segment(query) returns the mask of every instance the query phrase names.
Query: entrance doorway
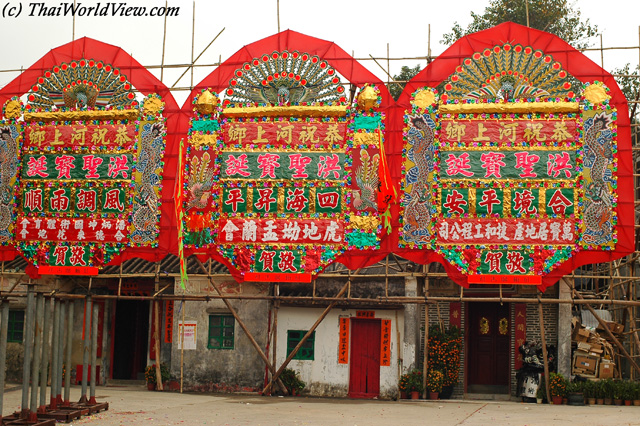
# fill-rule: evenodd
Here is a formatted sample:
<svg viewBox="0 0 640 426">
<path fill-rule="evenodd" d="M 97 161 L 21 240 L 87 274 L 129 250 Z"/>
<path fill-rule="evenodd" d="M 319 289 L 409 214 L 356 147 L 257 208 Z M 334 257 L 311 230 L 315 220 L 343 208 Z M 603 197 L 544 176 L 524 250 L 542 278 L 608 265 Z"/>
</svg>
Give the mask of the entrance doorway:
<svg viewBox="0 0 640 426">
<path fill-rule="evenodd" d="M 147 359 L 149 324 L 149 301 L 118 300 L 115 305 L 115 320 L 112 329 L 114 342 L 112 355 L 113 359 L 112 379 L 129 380 L 143 380 Z"/>
<path fill-rule="evenodd" d="M 351 318 L 351 350 L 350 369 L 349 396 L 352 398 L 373 398 L 379 396 L 380 388 L 380 362 L 381 340 L 381 321 L 378 319 L 361 319 Z"/>
<path fill-rule="evenodd" d="M 508 303 L 467 303 L 468 325 L 467 384 L 467 392 L 485 394 L 508 394 L 509 390 L 510 366 L 509 358 L 510 348 L 510 311 Z"/>
</svg>

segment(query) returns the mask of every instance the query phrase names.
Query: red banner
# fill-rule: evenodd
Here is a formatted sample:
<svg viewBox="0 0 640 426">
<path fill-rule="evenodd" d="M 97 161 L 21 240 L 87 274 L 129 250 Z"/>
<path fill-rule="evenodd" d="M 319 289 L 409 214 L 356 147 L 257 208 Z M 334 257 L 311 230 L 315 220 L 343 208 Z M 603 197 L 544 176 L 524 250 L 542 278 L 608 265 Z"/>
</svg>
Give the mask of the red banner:
<svg viewBox="0 0 640 426">
<path fill-rule="evenodd" d="M 523 364 L 523 360 L 522 355 L 519 350 L 519 348 L 526 340 L 526 304 L 522 303 L 515 304 L 515 348 L 514 352 L 515 356 L 515 369 L 517 370 L 521 368 Z"/>
<path fill-rule="evenodd" d="M 312 117 L 307 121 L 290 121 L 286 120 L 274 122 L 239 122 L 227 123 L 222 126 L 224 142 L 226 146 L 238 145 L 259 147 L 266 144 L 272 147 L 280 148 L 286 146 L 301 146 L 317 148 L 324 148 L 335 145 L 341 146 L 345 144 L 347 126 L 346 122 L 328 121 L 330 122 L 317 121 Z"/>
<path fill-rule="evenodd" d="M 309 283 L 313 280 L 311 274 L 301 273 L 280 273 L 258 272 L 247 272 L 244 276 L 245 281 L 252 282 L 286 282 L 305 283 Z"/>
<path fill-rule="evenodd" d="M 338 364 L 348 364 L 349 354 L 349 329 L 350 319 L 345 317 L 341 317 L 339 321 L 339 349 Z"/>
<path fill-rule="evenodd" d="M 344 225 L 343 221 L 313 219 L 285 220 L 261 219 L 234 219 L 221 221 L 218 233 L 221 244 L 236 243 L 258 243 L 321 244 L 341 244 L 344 240 Z"/>
<path fill-rule="evenodd" d="M 32 125 L 27 126 L 24 147 L 42 150 L 46 148 L 69 147 L 76 149 L 84 147 L 103 148 L 108 151 L 115 150 L 131 150 L 136 142 L 137 138 L 136 124 L 130 124 L 70 125 Z"/>
<path fill-rule="evenodd" d="M 165 301 L 165 322 L 164 343 L 172 343 L 173 333 L 174 306 L 174 301 Z"/>
<path fill-rule="evenodd" d="M 450 326 L 454 326 L 461 330 L 461 302 L 451 302 L 449 306 L 450 306 L 449 315 L 449 320 Z"/>
<path fill-rule="evenodd" d="M 438 237 L 437 242 L 441 244 L 476 244 L 529 245 L 571 245 L 575 244 L 575 220 L 551 219 L 532 219 L 498 218 L 494 219 L 470 218 L 468 219 L 442 219 L 437 226 Z"/>
<path fill-rule="evenodd" d="M 456 146 L 461 142 L 484 144 L 490 142 L 509 145 L 526 143 L 530 146 L 542 146 L 546 147 L 550 144 L 558 143 L 559 146 L 568 145 L 576 141 L 579 135 L 576 120 L 504 120 L 483 120 L 457 120 L 445 119 L 441 120 L 440 142 L 443 146 L 450 145 Z"/>
<path fill-rule="evenodd" d="M 542 281 L 542 276 L 522 275 L 497 275 L 483 274 L 485 275 L 476 274 L 474 275 L 469 275 L 468 282 L 471 284 L 478 284 L 493 285 L 497 284 L 510 285 L 540 285 Z"/>
<path fill-rule="evenodd" d="M 381 347 L 380 366 L 391 366 L 391 320 L 381 320 Z"/>
<path fill-rule="evenodd" d="M 62 218 L 28 218 L 24 217 L 17 220 L 17 225 L 15 231 L 15 239 L 21 241 L 48 241 L 63 242 L 68 241 L 114 243 L 125 241 L 127 234 L 127 225 L 125 220 L 121 219 L 109 219 L 87 218 L 70 219 Z"/>
</svg>

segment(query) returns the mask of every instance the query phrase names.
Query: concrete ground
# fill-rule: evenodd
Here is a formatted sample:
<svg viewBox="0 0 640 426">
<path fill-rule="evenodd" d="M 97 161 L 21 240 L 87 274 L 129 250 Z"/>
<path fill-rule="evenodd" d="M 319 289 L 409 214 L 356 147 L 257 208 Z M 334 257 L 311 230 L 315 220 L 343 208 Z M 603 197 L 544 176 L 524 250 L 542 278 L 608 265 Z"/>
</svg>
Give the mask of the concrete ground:
<svg viewBox="0 0 640 426">
<path fill-rule="evenodd" d="M 154 392 L 138 385 L 98 387 L 96 394 L 97 402 L 110 402 L 109 410 L 74 421 L 69 425 L 113 426 L 128 425 L 240 425 L 263 426 L 280 425 L 285 426 L 302 425 L 319 426 L 336 425 L 345 426 L 434 425 L 525 425 L 529 426 L 561 424 L 588 425 L 640 425 L 640 407 L 598 406 L 588 406 L 582 407 L 527 404 L 514 402 L 463 401 L 459 400 L 439 401 L 399 401 L 359 400 L 298 397 L 264 397 L 253 395 L 215 394 L 181 394 L 174 392 Z M 4 415 L 20 409 L 21 391 L 15 388 L 8 388 L 4 394 Z M 71 400 L 79 400 L 80 387 L 73 387 Z"/>
</svg>

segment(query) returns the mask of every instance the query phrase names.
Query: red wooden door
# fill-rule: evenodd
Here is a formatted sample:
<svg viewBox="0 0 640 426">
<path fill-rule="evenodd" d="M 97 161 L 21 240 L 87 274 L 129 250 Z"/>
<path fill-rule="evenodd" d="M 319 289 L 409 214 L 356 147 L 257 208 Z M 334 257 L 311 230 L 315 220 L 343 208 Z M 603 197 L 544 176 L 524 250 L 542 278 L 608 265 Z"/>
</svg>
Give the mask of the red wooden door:
<svg viewBox="0 0 640 426">
<path fill-rule="evenodd" d="M 349 396 L 353 398 L 373 398 L 379 396 L 380 386 L 380 359 L 381 337 L 381 322 L 377 319 L 359 319 L 351 318 L 351 348 L 350 371 Z"/>
<path fill-rule="evenodd" d="M 509 305 L 496 303 L 468 303 L 469 317 L 468 340 L 469 344 L 468 361 L 468 383 L 467 392 L 472 393 L 507 393 L 509 389 L 509 381 L 510 369 L 509 365 L 510 335 L 510 324 Z"/>
</svg>

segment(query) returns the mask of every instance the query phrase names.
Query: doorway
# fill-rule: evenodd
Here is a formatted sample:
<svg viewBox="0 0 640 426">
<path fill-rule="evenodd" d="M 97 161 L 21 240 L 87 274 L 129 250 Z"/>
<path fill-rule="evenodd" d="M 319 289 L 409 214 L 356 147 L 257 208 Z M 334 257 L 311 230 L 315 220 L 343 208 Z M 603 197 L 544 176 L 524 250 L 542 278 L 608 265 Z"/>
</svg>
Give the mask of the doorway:
<svg viewBox="0 0 640 426">
<path fill-rule="evenodd" d="M 133 300 L 118 300 L 115 305 L 115 319 L 112 331 L 114 340 L 113 351 L 113 360 L 112 379 L 129 380 L 144 380 L 144 372 L 147 362 L 149 323 L 149 302 Z"/>
<path fill-rule="evenodd" d="M 352 398 L 373 398 L 379 396 L 380 390 L 380 365 L 381 343 L 381 321 L 378 319 L 361 319 L 351 318 L 351 354 L 350 367 L 349 396 Z"/>
<path fill-rule="evenodd" d="M 468 326 L 467 381 L 467 393 L 492 394 L 509 394 L 510 365 L 509 359 L 510 349 L 510 305 L 506 303 L 468 303 Z"/>
</svg>

